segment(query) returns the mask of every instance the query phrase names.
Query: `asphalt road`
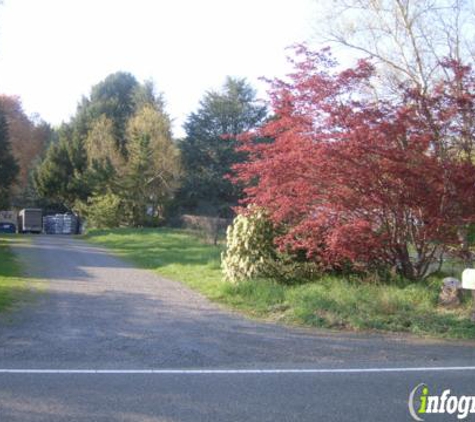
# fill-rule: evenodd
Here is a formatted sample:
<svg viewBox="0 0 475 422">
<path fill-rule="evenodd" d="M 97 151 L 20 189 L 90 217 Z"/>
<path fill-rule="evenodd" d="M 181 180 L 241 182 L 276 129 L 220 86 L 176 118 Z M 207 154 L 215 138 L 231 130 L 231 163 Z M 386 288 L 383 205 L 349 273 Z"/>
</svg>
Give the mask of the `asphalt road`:
<svg viewBox="0 0 475 422">
<path fill-rule="evenodd" d="M 343 334 L 322 331 L 295 329 L 251 321 L 215 305 L 178 283 L 163 279 L 148 271 L 137 269 L 102 250 L 74 238 L 35 236 L 30 244 L 16 244 L 15 249 L 30 277 L 45 280 L 46 288 L 36 299 L 15 312 L 0 317 L 0 421 L 324 421 L 411 421 L 407 405 L 410 391 L 422 381 L 433 390 L 449 389 L 460 395 L 475 395 L 475 344 L 418 340 L 395 336 Z M 426 420 L 458 420 L 454 415 L 427 415 Z M 472 367 L 472 369 L 440 370 L 449 367 Z M 392 367 L 396 372 L 378 371 Z"/>
</svg>

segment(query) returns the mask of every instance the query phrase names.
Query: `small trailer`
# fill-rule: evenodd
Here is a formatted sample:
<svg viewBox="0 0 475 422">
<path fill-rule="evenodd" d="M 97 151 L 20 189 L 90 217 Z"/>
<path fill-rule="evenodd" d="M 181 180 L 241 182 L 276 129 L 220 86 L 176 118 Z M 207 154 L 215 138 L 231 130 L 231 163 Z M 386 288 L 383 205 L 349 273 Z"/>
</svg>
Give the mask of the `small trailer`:
<svg viewBox="0 0 475 422">
<path fill-rule="evenodd" d="M 30 208 L 32 209 L 24 209 L 19 212 L 18 217 L 18 229 L 19 233 L 42 233 L 42 209 L 36 209 Z"/>
</svg>

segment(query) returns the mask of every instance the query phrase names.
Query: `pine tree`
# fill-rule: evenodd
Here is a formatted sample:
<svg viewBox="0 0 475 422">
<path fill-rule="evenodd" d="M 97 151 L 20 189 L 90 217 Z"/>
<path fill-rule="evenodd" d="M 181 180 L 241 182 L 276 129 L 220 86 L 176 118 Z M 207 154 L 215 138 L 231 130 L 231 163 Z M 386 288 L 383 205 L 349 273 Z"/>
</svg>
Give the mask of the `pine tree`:
<svg viewBox="0 0 475 422">
<path fill-rule="evenodd" d="M 225 176 L 231 172 L 232 166 L 243 160 L 243 154 L 235 152 L 236 136 L 243 132 L 250 130 L 262 123 L 266 116 L 266 107 L 256 101 L 256 94 L 254 90 L 246 80 L 228 77 L 221 90 L 207 92 L 200 103 L 199 109 L 190 115 L 185 125 L 187 137 L 180 143 L 186 175 L 183 186 L 179 194 L 179 204 L 188 211 L 214 215 L 226 215 L 230 213 L 230 207 L 236 205 L 242 193 L 240 187 L 232 184 Z"/>
<path fill-rule="evenodd" d="M 41 197 L 60 202 L 72 208 L 76 200 L 85 200 L 92 192 L 92 186 L 88 183 L 86 171 L 87 165 L 87 157 L 83 142 L 65 125 L 59 130 L 59 140 L 51 144 L 41 165 L 36 168 L 34 176 L 34 182 L 37 192 Z"/>
</svg>

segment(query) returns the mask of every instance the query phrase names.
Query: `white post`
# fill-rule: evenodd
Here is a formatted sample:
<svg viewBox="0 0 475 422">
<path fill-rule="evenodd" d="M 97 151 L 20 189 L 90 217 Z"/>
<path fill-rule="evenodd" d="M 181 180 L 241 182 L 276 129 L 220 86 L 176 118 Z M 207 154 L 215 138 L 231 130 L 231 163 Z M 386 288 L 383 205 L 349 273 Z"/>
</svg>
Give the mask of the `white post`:
<svg viewBox="0 0 475 422">
<path fill-rule="evenodd" d="M 465 269 L 462 273 L 462 288 L 471 290 L 473 301 L 473 310 L 471 319 L 475 322 L 475 269 Z"/>
</svg>

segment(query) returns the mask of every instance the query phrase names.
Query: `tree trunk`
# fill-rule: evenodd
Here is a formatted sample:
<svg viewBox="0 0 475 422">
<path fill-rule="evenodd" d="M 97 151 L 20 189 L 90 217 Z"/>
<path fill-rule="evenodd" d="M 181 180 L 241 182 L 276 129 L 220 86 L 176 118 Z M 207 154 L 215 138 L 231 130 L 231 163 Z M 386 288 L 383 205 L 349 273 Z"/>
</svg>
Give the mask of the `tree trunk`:
<svg viewBox="0 0 475 422">
<path fill-rule="evenodd" d="M 416 276 L 414 266 L 411 261 L 407 246 L 401 246 L 398 251 L 400 269 L 399 270 L 400 274 L 405 278 L 409 280 L 415 280 Z"/>
</svg>

